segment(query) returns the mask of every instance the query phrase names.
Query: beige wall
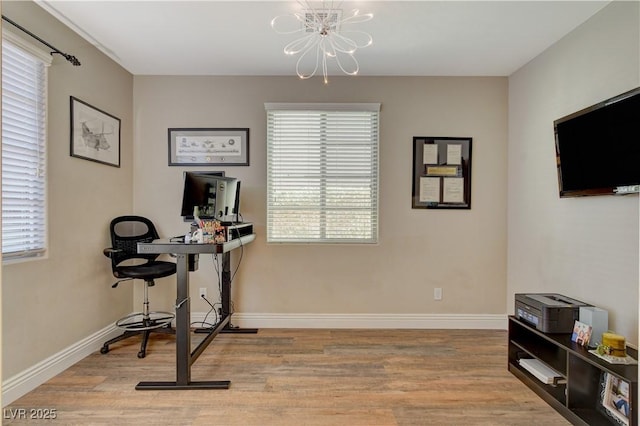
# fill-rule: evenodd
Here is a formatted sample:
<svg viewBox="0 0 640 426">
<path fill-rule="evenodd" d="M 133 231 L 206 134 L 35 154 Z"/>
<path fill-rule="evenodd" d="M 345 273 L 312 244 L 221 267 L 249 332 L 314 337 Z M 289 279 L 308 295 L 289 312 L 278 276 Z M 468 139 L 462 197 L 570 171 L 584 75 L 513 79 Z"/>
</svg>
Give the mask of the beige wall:
<svg viewBox="0 0 640 426">
<path fill-rule="evenodd" d="M 116 290 L 111 289 L 112 279 L 108 260 L 102 254 L 103 248 L 108 246 L 108 223 L 111 217 L 132 211 L 132 136 L 133 132 L 132 109 L 133 79 L 131 75 L 32 2 L 3 2 L 3 14 L 32 31 L 55 46 L 77 56 L 83 66 L 74 67 L 59 56 L 55 57 L 49 71 L 48 147 L 48 186 L 49 250 L 47 259 L 2 266 L 2 324 L 3 380 L 30 367 L 112 323 L 119 317 L 132 311 L 131 289 L 126 285 Z M 121 169 L 70 157 L 69 152 L 69 98 L 71 94 L 121 119 L 122 130 L 121 149 L 122 160 Z"/>
<path fill-rule="evenodd" d="M 640 86 L 640 15 L 638 2 L 614 2 L 510 77 L 509 82 L 508 269 L 507 310 L 513 312 L 513 293 L 535 291 L 562 293 L 609 310 L 609 326 L 637 345 L 638 327 L 639 248 L 638 196 L 608 196 L 559 199 L 555 159 L 553 120 L 633 88 Z"/>
<path fill-rule="evenodd" d="M 167 127 L 250 127 L 250 167 L 216 168 L 242 180 L 242 212 L 245 219 L 254 223 L 258 238 L 245 251 L 233 295 L 236 311 L 241 313 L 410 314 L 504 314 L 506 292 L 506 200 L 507 78 L 404 78 L 333 77 L 327 87 L 318 79 L 302 81 L 294 77 L 185 77 L 135 76 L 134 81 L 134 106 L 135 126 L 134 211 L 152 217 L 165 235 L 181 235 L 189 228 L 179 217 L 183 171 L 208 169 L 167 166 Z M 265 102 L 380 102 L 380 236 L 378 245 L 267 245 L 265 241 L 266 191 L 266 125 Z M 473 138 L 472 178 L 472 209 L 463 211 L 411 209 L 412 165 L 412 136 L 449 136 Z M 206 306 L 197 297 L 198 287 L 207 287 L 211 296 L 217 289 L 211 258 L 200 258 L 200 272 L 191 275 L 192 311 L 204 311 Z M 175 283 L 166 279 L 163 286 L 157 286 L 153 302 L 171 306 L 175 298 Z M 433 300 L 433 287 L 443 287 L 444 299 L 438 302 Z"/>
</svg>

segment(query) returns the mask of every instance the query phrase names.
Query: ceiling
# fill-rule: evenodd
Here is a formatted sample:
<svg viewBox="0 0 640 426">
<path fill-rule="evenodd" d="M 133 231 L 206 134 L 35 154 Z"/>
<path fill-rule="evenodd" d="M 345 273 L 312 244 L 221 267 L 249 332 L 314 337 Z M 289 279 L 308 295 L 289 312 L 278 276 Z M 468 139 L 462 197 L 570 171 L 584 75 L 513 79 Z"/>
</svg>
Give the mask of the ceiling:
<svg viewBox="0 0 640 426">
<path fill-rule="evenodd" d="M 285 56 L 282 48 L 296 36 L 278 34 L 269 26 L 272 18 L 303 9 L 296 1 L 107 1 L 85 0 L 81 1 L 39 0 L 38 4 L 78 33 L 134 75 L 295 75 L 296 57 Z M 373 44 L 357 51 L 355 56 L 360 64 L 360 76 L 508 76 L 604 7 L 609 1 L 384 1 L 369 1 L 344 1 L 342 5 L 345 15 L 353 9 L 374 14 L 373 20 L 357 24 L 358 29 L 371 33 Z M 332 65 L 329 69 L 329 75 L 341 74 Z"/>
</svg>

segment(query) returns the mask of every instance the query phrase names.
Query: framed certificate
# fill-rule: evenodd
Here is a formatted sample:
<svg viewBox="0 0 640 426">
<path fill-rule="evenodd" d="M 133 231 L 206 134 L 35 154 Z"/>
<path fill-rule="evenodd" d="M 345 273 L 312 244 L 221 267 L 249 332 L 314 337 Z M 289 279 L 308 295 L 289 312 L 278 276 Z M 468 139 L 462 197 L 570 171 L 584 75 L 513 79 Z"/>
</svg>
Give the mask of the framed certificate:
<svg viewBox="0 0 640 426">
<path fill-rule="evenodd" d="M 412 208 L 426 208 L 471 209 L 471 154 L 472 138 L 440 137 L 433 137 L 415 136 L 413 140 L 413 163 Z"/>
</svg>

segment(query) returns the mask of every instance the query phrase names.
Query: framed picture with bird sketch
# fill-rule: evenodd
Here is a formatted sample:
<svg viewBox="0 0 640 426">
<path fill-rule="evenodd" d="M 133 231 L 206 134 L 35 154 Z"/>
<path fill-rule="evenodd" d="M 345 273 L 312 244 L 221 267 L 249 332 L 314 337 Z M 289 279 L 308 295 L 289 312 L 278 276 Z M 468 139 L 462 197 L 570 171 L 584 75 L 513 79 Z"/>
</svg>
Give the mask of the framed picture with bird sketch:
<svg viewBox="0 0 640 426">
<path fill-rule="evenodd" d="M 121 123 L 120 119 L 93 106 L 71 95 L 70 100 L 70 156 L 104 164 L 115 167 L 120 167 L 120 149 Z"/>
</svg>

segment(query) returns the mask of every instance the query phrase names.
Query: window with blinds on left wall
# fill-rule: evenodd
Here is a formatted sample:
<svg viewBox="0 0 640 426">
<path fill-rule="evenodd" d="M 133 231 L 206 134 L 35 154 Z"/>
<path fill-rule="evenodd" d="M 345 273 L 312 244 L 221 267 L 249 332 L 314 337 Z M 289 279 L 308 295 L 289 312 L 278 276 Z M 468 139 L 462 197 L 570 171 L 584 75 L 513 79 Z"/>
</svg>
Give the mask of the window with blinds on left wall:
<svg viewBox="0 0 640 426">
<path fill-rule="evenodd" d="M 3 31 L 2 48 L 2 250 L 3 260 L 11 260 L 42 257 L 47 251 L 47 221 L 46 200 L 47 190 L 46 167 L 47 69 L 51 62 L 51 56 L 11 33 Z"/>
</svg>

